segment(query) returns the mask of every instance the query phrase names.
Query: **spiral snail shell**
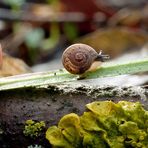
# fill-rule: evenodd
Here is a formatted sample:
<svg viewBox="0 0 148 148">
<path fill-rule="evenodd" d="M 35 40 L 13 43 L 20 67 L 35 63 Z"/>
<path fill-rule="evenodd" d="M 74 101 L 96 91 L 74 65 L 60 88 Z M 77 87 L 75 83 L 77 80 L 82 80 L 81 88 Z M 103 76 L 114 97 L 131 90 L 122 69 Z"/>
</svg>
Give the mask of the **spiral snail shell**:
<svg viewBox="0 0 148 148">
<path fill-rule="evenodd" d="M 65 69 L 69 72 L 73 74 L 82 74 L 89 70 L 94 62 L 97 61 L 103 62 L 106 59 L 108 59 L 108 56 L 106 55 L 102 55 L 100 51 L 100 53 L 98 53 L 91 47 L 85 44 L 77 43 L 79 44 L 74 44 L 68 47 L 64 52 L 62 56 L 62 62 Z"/>
</svg>

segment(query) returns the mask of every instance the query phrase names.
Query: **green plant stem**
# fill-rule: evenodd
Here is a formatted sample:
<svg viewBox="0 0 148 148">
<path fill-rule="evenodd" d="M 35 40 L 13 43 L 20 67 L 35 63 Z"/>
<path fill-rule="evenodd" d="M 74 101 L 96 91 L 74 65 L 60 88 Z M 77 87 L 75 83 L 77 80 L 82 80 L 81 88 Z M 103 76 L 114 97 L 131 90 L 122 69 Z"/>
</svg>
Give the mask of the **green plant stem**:
<svg viewBox="0 0 148 148">
<path fill-rule="evenodd" d="M 62 69 L 63 70 L 59 70 L 48 72 L 42 72 L 26 74 L 15 76 L 0 78 L 0 91 L 3 90 L 14 89 L 18 88 L 40 86 L 53 84 L 58 83 L 62 83 L 67 82 L 74 81 L 78 80 L 79 76 L 68 73 L 66 70 Z M 106 63 L 101 66 L 101 68 L 97 68 L 97 70 L 92 72 L 88 72 L 83 75 L 85 78 L 86 79 L 91 79 L 105 77 L 111 77 L 119 75 L 130 74 L 132 74 L 140 72 L 144 72 L 148 71 L 148 58 L 144 58 L 144 59 L 134 61 L 123 63 Z"/>
</svg>

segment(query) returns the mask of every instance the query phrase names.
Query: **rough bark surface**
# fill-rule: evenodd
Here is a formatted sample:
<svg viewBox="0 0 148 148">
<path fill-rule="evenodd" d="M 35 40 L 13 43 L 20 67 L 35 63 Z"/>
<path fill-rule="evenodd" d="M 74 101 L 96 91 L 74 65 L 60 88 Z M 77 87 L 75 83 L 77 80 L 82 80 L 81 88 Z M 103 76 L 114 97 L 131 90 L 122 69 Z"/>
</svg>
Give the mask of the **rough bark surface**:
<svg viewBox="0 0 148 148">
<path fill-rule="evenodd" d="M 25 125 L 25 121 L 31 119 L 37 121 L 45 121 L 46 125 L 46 130 L 49 126 L 57 124 L 60 118 L 64 115 L 73 112 L 81 115 L 85 109 L 86 104 L 96 100 L 110 100 L 117 101 L 122 100 L 135 101 L 139 101 L 143 104 L 145 109 L 148 109 L 148 93 L 147 88 L 135 87 L 125 87 L 123 88 L 107 86 L 105 87 L 96 86 L 80 85 L 72 85 L 67 84 L 63 85 L 57 85 L 59 86 L 54 85 L 46 87 L 34 88 L 28 88 L 20 89 L 5 91 L 1 91 L 0 94 L 0 147 L 5 148 L 25 148 L 29 145 L 36 144 L 40 144 L 44 147 L 50 147 L 48 142 L 45 138 L 45 130 L 40 137 L 34 139 L 24 136 L 23 132 Z"/>
</svg>

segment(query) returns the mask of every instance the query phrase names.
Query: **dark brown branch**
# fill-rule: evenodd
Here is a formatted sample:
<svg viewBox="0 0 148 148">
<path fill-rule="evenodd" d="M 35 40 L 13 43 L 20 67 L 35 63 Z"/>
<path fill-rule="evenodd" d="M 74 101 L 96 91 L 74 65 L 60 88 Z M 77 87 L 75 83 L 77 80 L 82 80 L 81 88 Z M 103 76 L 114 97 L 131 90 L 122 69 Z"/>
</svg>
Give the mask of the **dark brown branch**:
<svg viewBox="0 0 148 148">
<path fill-rule="evenodd" d="M 47 88 L 32 88 L 12 90 L 0 92 L 0 128 L 1 132 L 0 137 L 0 143 L 1 147 L 21 148 L 25 148 L 29 145 L 34 144 L 39 144 L 45 147 L 49 147 L 49 145 L 45 138 L 45 130 L 50 126 L 56 124 L 63 115 L 73 112 L 81 115 L 84 110 L 86 104 L 96 100 L 112 100 L 116 102 L 120 100 L 139 101 L 144 105 L 144 107 L 148 109 L 148 100 L 143 100 L 148 97 L 148 94 L 146 94 L 146 89 L 138 87 L 134 88 L 128 88 L 106 87 L 98 87 L 100 86 L 91 87 L 79 85 L 70 85 L 65 85 L 58 86 L 54 85 L 50 86 Z M 46 125 L 46 129 L 42 131 L 41 136 L 33 139 L 29 137 L 24 136 L 23 132 L 25 125 L 25 121 L 31 119 L 37 121 L 45 121 Z M 138 90 L 141 90 L 139 94 Z"/>
<path fill-rule="evenodd" d="M 53 13 L 50 15 L 45 17 L 41 16 L 37 16 L 31 12 L 26 11 L 14 12 L 8 9 L 2 9 L 1 7 L 0 12 L 0 19 L 7 21 L 22 21 L 39 22 L 54 22 L 52 21 L 59 22 L 82 22 L 86 19 L 85 18 L 84 14 L 77 12 L 71 12 L 67 13 L 61 12 Z"/>
</svg>

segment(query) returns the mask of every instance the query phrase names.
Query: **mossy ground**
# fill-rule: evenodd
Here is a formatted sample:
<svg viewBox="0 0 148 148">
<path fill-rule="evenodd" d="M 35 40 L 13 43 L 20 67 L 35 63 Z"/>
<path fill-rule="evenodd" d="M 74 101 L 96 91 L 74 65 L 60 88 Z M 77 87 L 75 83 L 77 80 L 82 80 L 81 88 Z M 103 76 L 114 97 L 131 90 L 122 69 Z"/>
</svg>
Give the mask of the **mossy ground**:
<svg viewBox="0 0 148 148">
<path fill-rule="evenodd" d="M 77 114 L 73 113 L 66 115 L 59 121 L 58 126 L 53 126 L 48 129 L 46 133 L 46 137 L 50 143 L 53 147 L 74 148 L 79 148 L 83 147 L 92 148 L 124 148 L 128 147 L 143 148 L 148 148 L 148 111 L 144 110 L 139 102 L 133 103 L 134 102 L 121 101 L 116 104 L 111 101 L 97 101 L 86 105 L 88 110 L 84 112 L 82 116 L 78 116 Z"/>
</svg>

